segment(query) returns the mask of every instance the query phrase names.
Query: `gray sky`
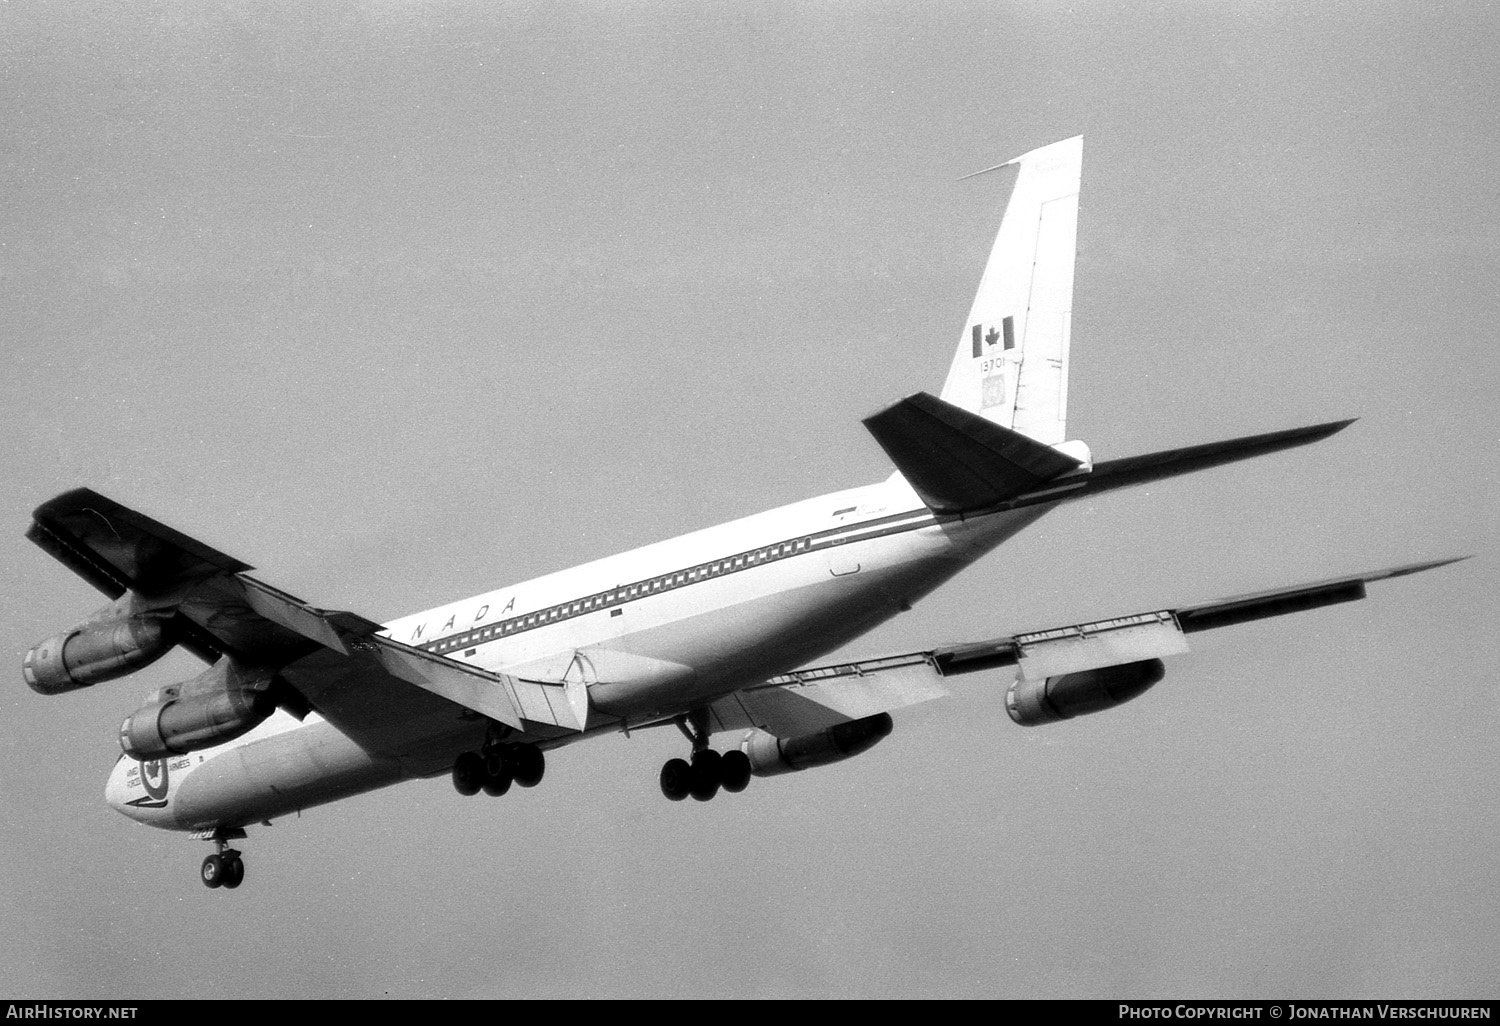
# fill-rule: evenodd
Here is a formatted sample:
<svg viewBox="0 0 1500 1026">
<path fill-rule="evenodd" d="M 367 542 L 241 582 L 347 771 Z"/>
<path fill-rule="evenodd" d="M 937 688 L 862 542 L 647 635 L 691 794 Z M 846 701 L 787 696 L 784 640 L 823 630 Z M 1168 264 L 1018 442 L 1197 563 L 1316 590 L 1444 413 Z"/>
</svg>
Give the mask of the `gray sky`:
<svg viewBox="0 0 1500 1026">
<path fill-rule="evenodd" d="M 1493 70 L 1500 18 L 1483 4 L 642 3 L 242 5 L 10 3 L 0 9 L 0 324 L 11 381 L 0 456 L 0 607 L 14 672 L 3 702 L 0 993 L 14 997 L 445 996 L 1496 996 L 1500 910 L 1495 522 L 1500 120 Z M 1372 588 L 1367 602 L 1201 635 L 1152 694 L 1118 712 L 1032 732 L 1011 726 L 1001 707 L 1006 677 L 960 682 L 958 697 L 899 715 L 895 735 L 864 757 L 699 805 L 662 800 L 655 773 L 684 746 L 673 731 L 607 739 L 555 754 L 542 787 L 498 800 L 460 799 L 446 780 L 407 784 L 254 831 L 239 892 L 209 892 L 194 879 L 207 845 L 132 824 L 101 804 L 118 724 L 149 690 L 199 671 L 180 653 L 133 679 L 48 701 L 20 683 L 23 651 L 103 605 L 102 597 L 21 538 L 32 507 L 84 483 L 257 566 L 259 576 L 316 604 L 384 619 L 890 472 L 859 419 L 912 390 L 939 388 L 997 222 L 998 181 L 958 176 L 1081 131 L 1086 138 L 1069 428 L 1102 458 L 1351 416 L 1362 422 L 1318 446 L 1058 511 L 850 653 L 872 656 L 1466 552 L 1478 560 Z"/>
</svg>

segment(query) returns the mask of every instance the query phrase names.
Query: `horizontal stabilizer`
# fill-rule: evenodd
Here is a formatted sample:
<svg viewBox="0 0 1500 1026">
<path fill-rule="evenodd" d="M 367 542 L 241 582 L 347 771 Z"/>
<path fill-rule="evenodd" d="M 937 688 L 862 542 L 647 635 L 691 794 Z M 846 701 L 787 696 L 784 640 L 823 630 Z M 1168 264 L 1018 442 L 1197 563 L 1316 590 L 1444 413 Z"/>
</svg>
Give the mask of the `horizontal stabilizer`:
<svg viewBox="0 0 1500 1026">
<path fill-rule="evenodd" d="M 917 393 L 864 420 L 866 426 L 925 504 L 936 513 L 960 513 L 981 510 L 1016 497 L 1082 465 L 1079 461 L 1051 447 L 925 393 Z"/>
<path fill-rule="evenodd" d="M 1356 421 L 1351 419 L 1280 431 L 1095 463 L 1086 486 L 1077 495 L 1097 493 L 1193 472 L 1322 440 L 1337 433 Z"/>
</svg>

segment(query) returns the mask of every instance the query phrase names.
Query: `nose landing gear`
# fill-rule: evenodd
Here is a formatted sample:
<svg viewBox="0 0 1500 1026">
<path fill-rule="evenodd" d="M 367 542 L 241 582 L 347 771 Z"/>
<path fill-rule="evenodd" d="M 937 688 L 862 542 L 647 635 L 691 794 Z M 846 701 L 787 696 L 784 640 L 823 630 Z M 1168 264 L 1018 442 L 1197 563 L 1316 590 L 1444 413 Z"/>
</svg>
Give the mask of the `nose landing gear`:
<svg viewBox="0 0 1500 1026">
<path fill-rule="evenodd" d="M 229 847 L 229 840 L 242 839 L 246 836 L 243 830 L 232 830 L 216 831 L 208 837 L 215 843 L 216 852 L 204 859 L 200 871 L 200 880 L 211 889 L 235 889 L 244 881 L 245 867 L 239 851 Z"/>
</svg>

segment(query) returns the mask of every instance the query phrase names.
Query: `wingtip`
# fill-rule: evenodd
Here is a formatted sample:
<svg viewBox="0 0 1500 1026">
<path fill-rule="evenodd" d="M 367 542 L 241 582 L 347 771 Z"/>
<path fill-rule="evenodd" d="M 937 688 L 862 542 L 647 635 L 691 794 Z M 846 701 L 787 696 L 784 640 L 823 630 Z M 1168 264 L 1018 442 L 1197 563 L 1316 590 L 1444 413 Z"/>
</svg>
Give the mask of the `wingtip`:
<svg viewBox="0 0 1500 1026">
<path fill-rule="evenodd" d="M 1283 437 L 1296 440 L 1302 444 L 1324 440 L 1343 431 L 1358 421 L 1357 417 L 1311 425 L 1301 428 L 1290 429 L 1284 433 Z"/>
<path fill-rule="evenodd" d="M 1312 433 L 1316 433 L 1323 437 L 1328 437 L 1341 432 L 1357 422 L 1360 418 L 1355 417 L 1312 426 L 1306 430 Z"/>
<path fill-rule="evenodd" d="M 1395 577 L 1413 574 L 1467 560 L 1473 557 L 1474 553 L 1464 555 L 1417 563 L 1394 568 L 1387 572 L 1386 577 Z"/>
<path fill-rule="evenodd" d="M 60 511 L 66 512 L 88 505 L 115 505 L 110 500 L 89 487 L 77 487 L 52 497 L 35 508 L 32 515 L 34 520 L 40 520 L 56 514 Z"/>
</svg>

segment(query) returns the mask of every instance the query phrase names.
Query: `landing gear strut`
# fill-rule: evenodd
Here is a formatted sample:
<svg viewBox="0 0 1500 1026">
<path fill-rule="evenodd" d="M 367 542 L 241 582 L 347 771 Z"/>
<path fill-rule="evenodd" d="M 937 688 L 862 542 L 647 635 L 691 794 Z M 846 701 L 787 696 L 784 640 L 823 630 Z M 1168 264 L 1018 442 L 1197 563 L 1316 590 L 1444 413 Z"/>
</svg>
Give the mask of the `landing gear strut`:
<svg viewBox="0 0 1500 1026">
<path fill-rule="evenodd" d="M 205 858 L 201 866 L 200 877 L 203 883 L 212 890 L 221 887 L 228 889 L 235 889 L 243 882 L 245 869 L 240 852 L 229 847 L 229 840 L 246 836 L 243 830 L 215 834 L 212 838 L 216 847 L 216 853 Z"/>
<path fill-rule="evenodd" d="M 706 711 L 697 710 L 677 721 L 678 727 L 688 738 L 693 748 L 690 762 L 676 757 L 663 765 L 660 775 L 660 786 L 664 796 L 673 801 L 680 801 L 690 796 L 701 803 L 711 800 L 721 787 L 727 792 L 738 793 L 747 788 L 751 775 L 751 764 L 743 751 L 733 750 L 722 754 L 709 747 Z"/>
<path fill-rule="evenodd" d="M 455 761 L 452 771 L 453 785 L 461 795 L 473 795 L 482 790 L 488 795 L 497 797 L 506 793 L 513 783 L 526 788 L 537 786 L 545 774 L 545 756 L 543 750 L 535 744 L 526 744 L 510 742 L 488 742 L 479 752 L 464 752 Z"/>
</svg>

